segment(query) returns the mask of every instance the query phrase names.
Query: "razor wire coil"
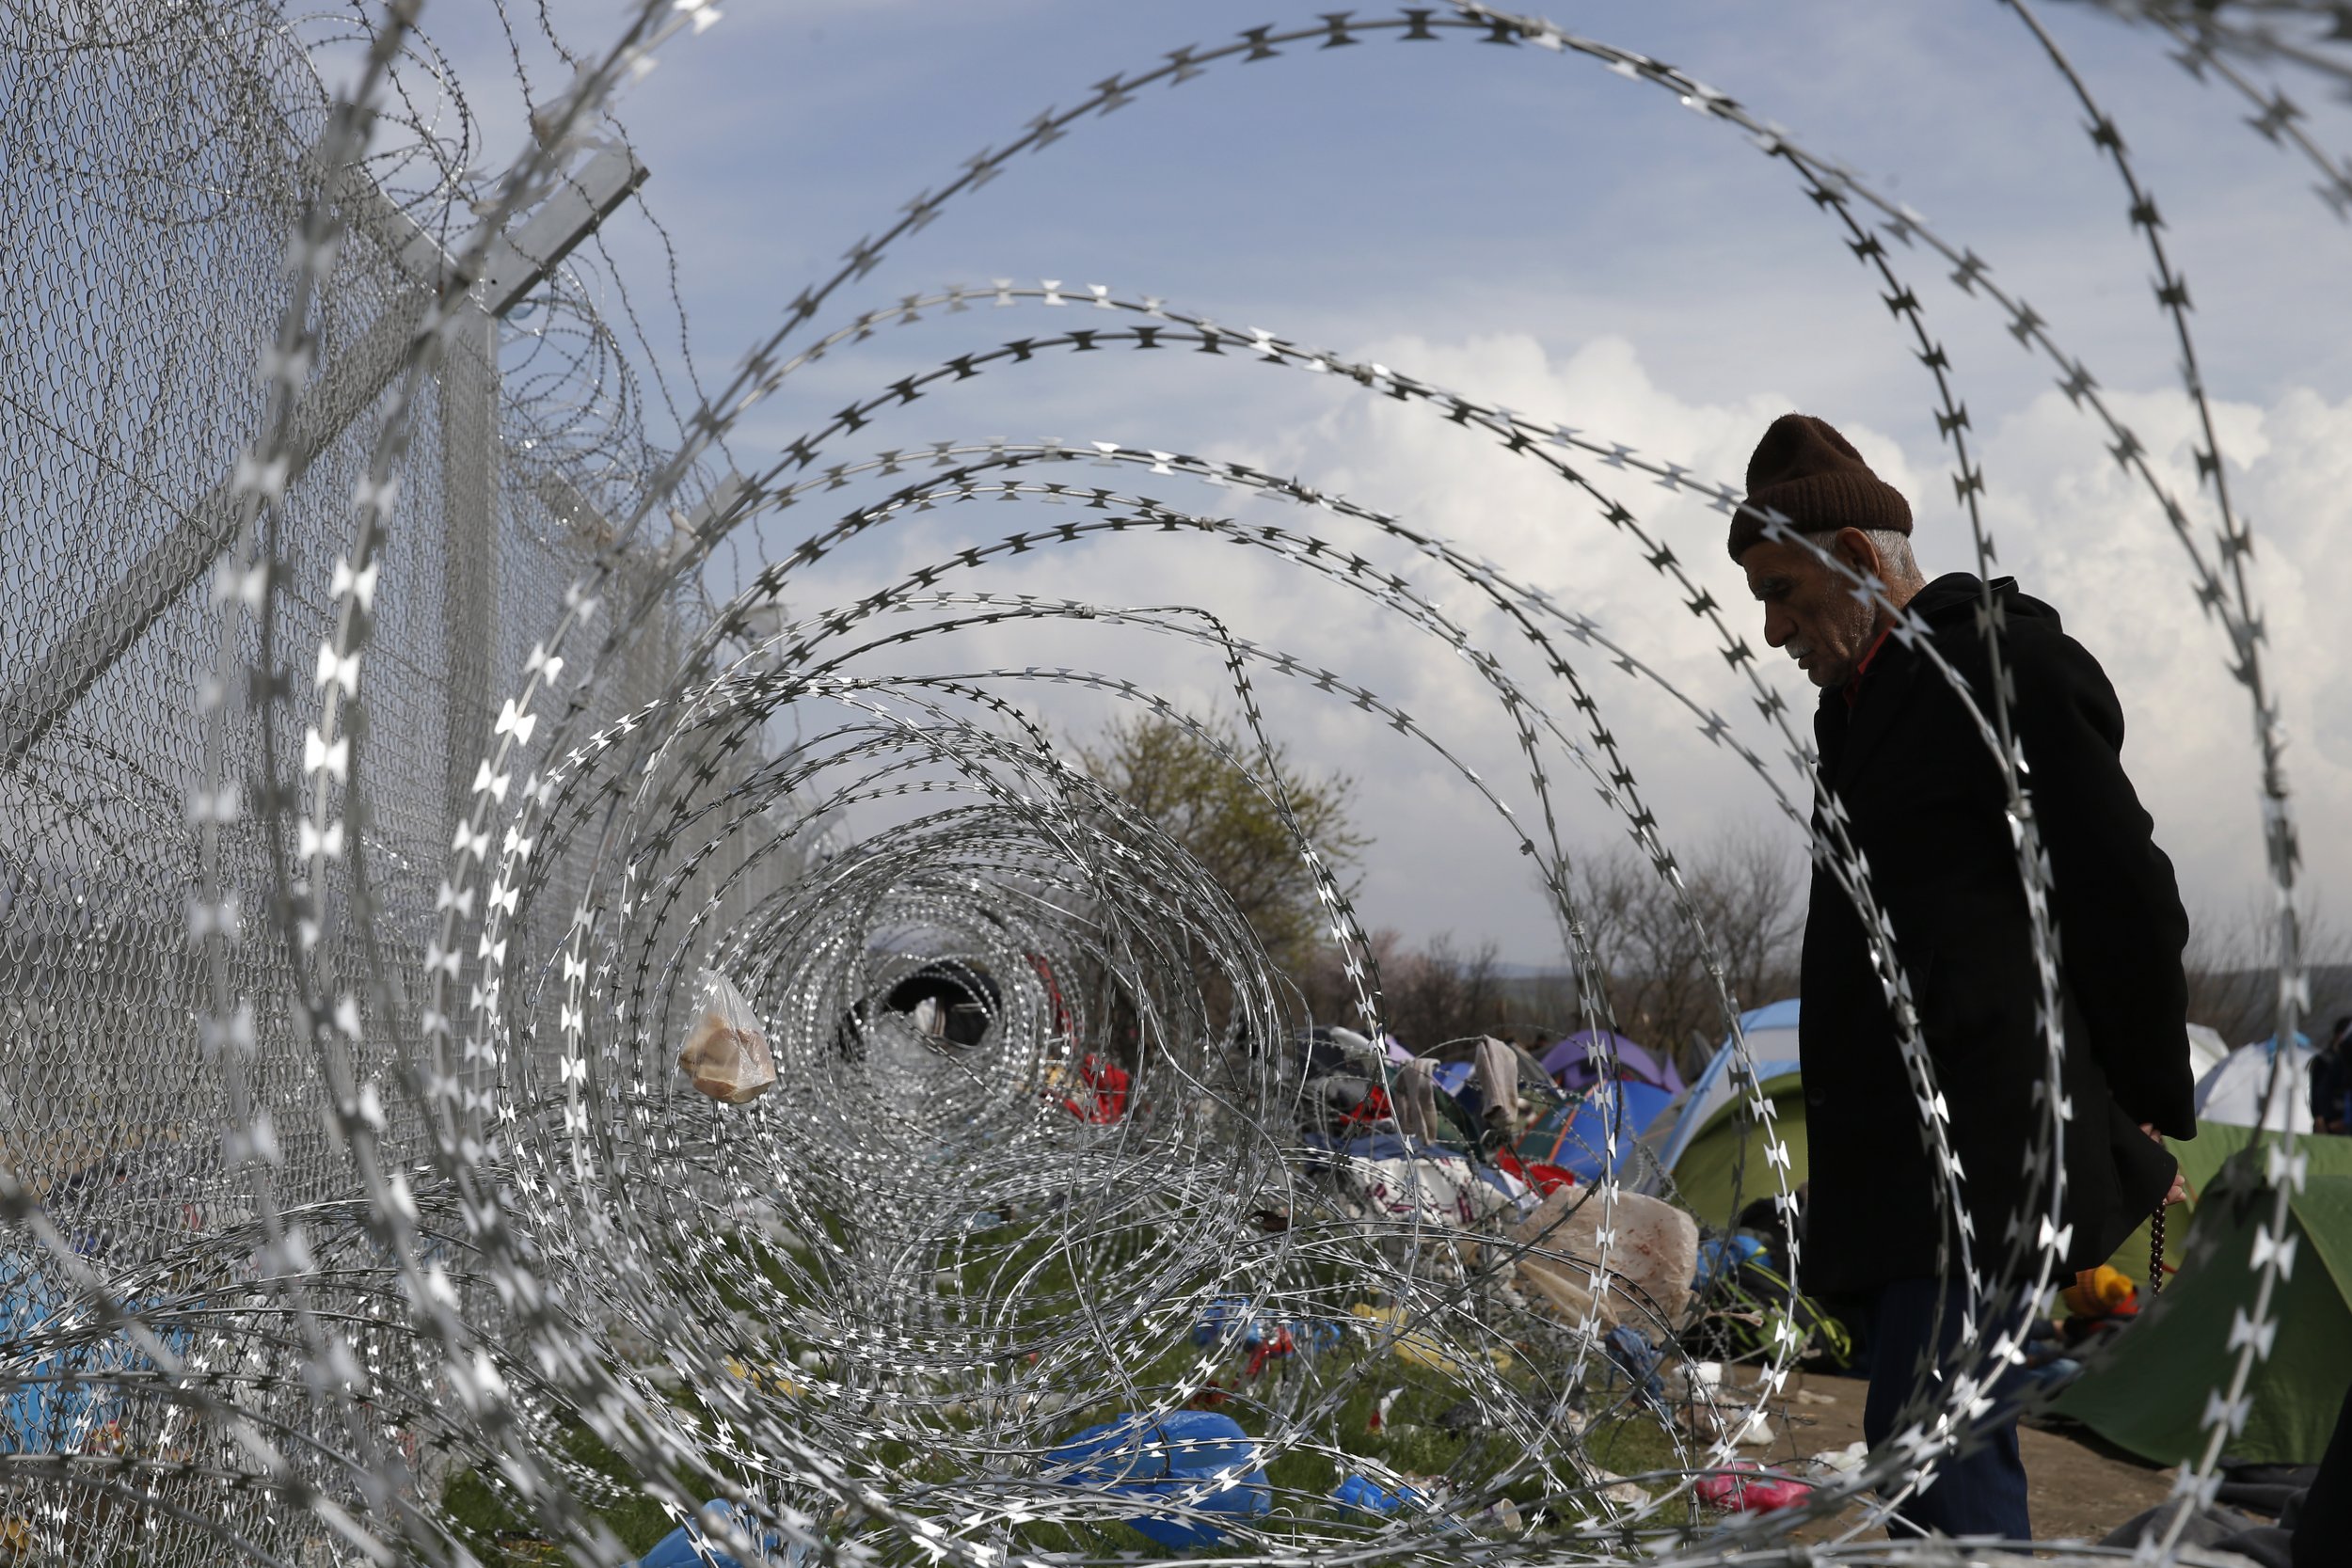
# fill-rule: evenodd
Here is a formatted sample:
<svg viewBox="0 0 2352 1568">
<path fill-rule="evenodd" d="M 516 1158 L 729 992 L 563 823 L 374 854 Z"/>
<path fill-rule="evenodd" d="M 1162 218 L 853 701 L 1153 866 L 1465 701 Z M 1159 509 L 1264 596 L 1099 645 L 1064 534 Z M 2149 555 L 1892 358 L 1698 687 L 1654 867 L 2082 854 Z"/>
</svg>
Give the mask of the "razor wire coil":
<svg viewBox="0 0 2352 1568">
<path fill-rule="evenodd" d="M 1524 1203 L 1343 1151 L 1315 1153 L 1299 1001 L 1230 894 L 1057 743 L 1031 705 L 1079 689 L 1194 734 L 1288 825 L 1375 1040 L 1385 1022 L 1374 944 L 1333 865 L 1299 828 L 1261 682 L 1351 707 L 1422 745 L 1492 807 L 1563 912 L 1581 975 L 1568 817 L 1551 768 L 1573 769 L 1703 928 L 1586 657 L 1728 751 L 1793 820 L 1875 935 L 1942 1207 L 1968 1207 L 1906 974 L 1809 746 L 1707 586 L 1598 470 L 1737 509 L 1735 492 L 1679 463 L 1163 301 L 1048 281 L 908 294 L 785 356 L 831 298 L 1012 158 L 1222 62 L 1392 39 L 1532 44 L 1664 89 L 1799 174 L 1932 378 L 1980 564 L 1994 560 L 1956 371 L 1885 242 L 1925 247 L 2103 429 L 2185 551 L 2254 707 L 2270 869 L 2280 894 L 2281 1037 L 2306 1002 L 2294 906 L 2297 853 L 2236 514 L 2187 323 L 2185 289 L 2115 125 L 2021 0 L 2010 0 L 2090 116 L 2155 265 L 2201 424 L 2212 553 L 2095 381 L 1987 262 L 1726 95 L 1663 62 L 1470 1 L 1260 29 L 1110 77 L 854 245 L 666 445 L 606 313 L 630 288 L 586 261 L 549 270 L 516 320 L 469 304 L 508 222 L 615 135 L 605 103 L 706 5 L 644 4 L 561 97 L 534 106 L 532 146 L 503 179 L 475 173 L 465 83 L 395 4 L 359 31 L 367 64 L 331 101 L 269 7 L 102 8 L 12 16 L 4 80 L 12 269 L 0 1513 L 59 1560 L 468 1562 L 490 1546 L 453 1520 L 470 1487 L 581 1561 L 630 1561 L 612 1517 L 648 1503 L 743 1561 L 1106 1561 L 1136 1508 L 1067 1434 L 1209 1401 L 1254 1427 L 1248 1458 L 1153 1496 L 1174 1524 L 1285 1561 L 1456 1557 L 1711 1561 L 1888 1492 L 1819 1549 L 1840 1560 L 1910 1560 L 1859 1532 L 1976 1439 L 1978 1371 L 1921 1391 L 1900 1433 L 1804 1509 L 1713 1528 L 1694 1501 L 1737 1456 L 1803 1341 L 1785 1314 L 1745 1396 L 1689 1387 L 1669 1459 L 1628 1479 L 1602 1465 L 1656 1398 L 1611 1349 L 1612 1328 L 1676 1330 L 1684 1306 L 1631 1292 L 1616 1248 L 1629 1182 L 1521 1233 Z M 1562 482 L 1706 626 L 1755 712 L 1731 719 L 1613 632 L 1455 542 L 1299 479 L 1156 449 L 954 439 L 843 457 L 840 450 L 934 389 L 1063 355 L 1181 351 L 1323 374 L 1489 436 Z M 1168 535 L 1357 595 L 1467 663 L 1500 707 L 1536 812 L 1371 684 L 1227 623 L 1213 605 L 1123 606 L 986 586 L 1021 557 Z M 806 364 L 971 304 L 1107 312 L 907 373 L 737 472 L 739 425 Z M 2344 170 L 2227 55 L 2342 71 L 2325 6 L 2109 8 L 2153 23 L 2344 194 Z M 1076 626 L 1186 650 L 1240 714 L 1238 744 L 1131 676 L 961 656 L 981 632 Z M 1350 1433 L 1385 1416 L 1396 1367 L 1459 1422 L 1454 1456 L 1392 1519 L 1325 1501 L 1329 1479 L 1368 1468 Z M 1078 517 L 985 538 L 977 530 L 862 599 L 792 606 L 829 552 L 985 502 Z M 711 969 L 744 988 L 774 1053 L 775 1087 L 714 1107 L 675 1066 Z M 2023 756 L 1996 689 L 1980 703 L 1903 615 L 2003 775 L 2038 952 L 2056 942 Z M 1970 1339 L 1995 1365 L 2022 1348 L 2001 1305 L 2048 1285 L 2056 1249 L 2022 1232 L 1944 1263 L 1972 1287 Z M 982 1016 L 977 1041 L 943 1051 L 887 1005 L 945 964 Z M 2249 1324 L 2192 1490 L 2210 1482 L 2258 1358 L 2290 1245 L 2260 1260 Z M 2037 1200 L 2061 1215 L 2058 1005 L 2042 963 L 2048 1088 Z M 72 304 L 88 289 L 201 295 L 143 340 Z M 1136 1070 L 1120 1117 L 1088 1120 L 1084 1061 L 1114 1026 Z M 1281 501 L 1299 527 L 1196 512 L 1152 481 Z M 772 550 L 793 506 L 910 477 Z M 1406 566 L 1491 610 L 1524 647 L 1493 647 Z M 1786 1146 L 1751 1069 L 1765 1186 L 1786 1207 Z M 705 570 L 723 541 L 763 562 L 730 597 Z M 1224 1383 L 1236 1345 L 1285 1343 L 1270 1376 Z M 2291 1140 L 2270 1169 L 2267 1240 L 2287 1234 Z M 1213 1502 L 1257 1468 L 1286 1478 L 1236 1518 Z M 1579 1310 L 1531 1300 L 1539 1264 L 1582 1291 Z M 158 1087 L 166 1060 L 200 1061 L 190 1086 Z M 1709 969 L 1730 1034 L 1740 1026 L 1720 962 Z"/>
</svg>

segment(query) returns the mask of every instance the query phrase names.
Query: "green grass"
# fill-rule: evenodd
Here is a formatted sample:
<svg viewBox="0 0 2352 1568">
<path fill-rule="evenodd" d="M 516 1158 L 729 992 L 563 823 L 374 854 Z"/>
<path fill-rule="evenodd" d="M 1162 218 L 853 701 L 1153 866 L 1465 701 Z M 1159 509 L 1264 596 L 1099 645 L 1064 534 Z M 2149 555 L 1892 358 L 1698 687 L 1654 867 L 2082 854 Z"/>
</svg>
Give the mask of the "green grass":
<svg viewBox="0 0 2352 1568">
<path fill-rule="evenodd" d="M 469 1469 L 453 1477 L 443 1495 L 446 1516 L 488 1568 L 509 1568 L 563 1560 L 539 1533 L 536 1521 L 510 1505 L 503 1494 L 478 1471 Z M 593 1511 L 630 1551 L 643 1555 L 675 1528 L 675 1523 L 659 1503 L 636 1489 L 634 1480 L 616 1455 L 585 1427 L 567 1427 L 562 1441 L 568 1456 L 617 1484 L 623 1495 L 614 1505 Z"/>
<path fill-rule="evenodd" d="M 1319 1261 L 1294 1305 L 1349 1323 L 1344 1343 L 1291 1363 L 1218 1408 L 1250 1431 L 1264 1431 L 1263 1412 L 1250 1395 L 1278 1389 L 1277 1377 L 1314 1379 L 1303 1397 L 1311 1409 L 1335 1386 L 1346 1393 L 1312 1422 L 1317 1436 L 1340 1454 L 1287 1449 L 1267 1461 L 1274 1510 L 1267 1528 L 1372 1528 L 1378 1522 L 1330 1503 L 1331 1492 L 1352 1472 L 1382 1481 L 1450 1475 L 1464 1465 L 1473 1474 L 1499 1475 L 1524 1457 L 1498 1433 L 1449 1431 L 1440 1420 L 1467 1396 L 1459 1380 L 1400 1357 L 1379 1343 L 1380 1325 L 1348 1319 L 1346 1307 L 1363 1299 L 1362 1288 Z M 972 1233 L 941 1258 L 943 1296 L 965 1295 L 1010 1311 L 993 1320 L 1014 1343 L 1040 1343 L 1064 1334 L 1095 1270 L 1114 1269 L 1148 1242 L 1139 1227 L 1127 1227 L 1076 1252 L 1032 1223 L 1016 1222 Z M 728 1308 L 786 1325 L 802 1313 L 821 1318 L 825 1259 L 747 1234 L 713 1238 L 709 1253 L 725 1261 L 705 1284 Z M 488 1568 L 560 1560 L 488 1479 L 470 1472 L 454 1478 L 444 1498 L 449 1515 Z M 1067 1434 L 1140 1408 L 1174 1407 L 1178 1391 L 1191 1386 L 1204 1353 L 1182 1331 L 1168 1333 L 1125 1370 L 1135 1393 L 1064 1411 L 1050 1429 Z M 674 1523 L 593 1434 L 575 1425 L 563 1438 L 569 1457 L 614 1483 L 615 1502 L 595 1511 L 630 1551 L 642 1553 L 671 1531 Z M 1011 1531 L 1022 1551 L 1159 1560 L 1174 1555 L 1123 1523 L 1034 1522 Z M 962 1458 L 946 1441 L 918 1448 L 886 1439 L 856 1455 L 852 1468 L 885 1490 L 953 1483 L 962 1475 Z M 1597 1420 L 1584 1443 L 1593 1461 L 1618 1474 L 1641 1474 L 1678 1464 L 1671 1435 L 1646 1416 Z M 1546 1500 L 1576 1484 L 1566 1471 L 1535 1469 L 1502 1489 L 1522 1509 L 1546 1502 L 1551 1526 L 1574 1522 L 1575 1511 Z M 686 1423 L 717 1433 L 691 1391 L 672 1396 Z M 1536 1384 L 1523 1353 L 1504 1377 L 1533 1396 Z M 977 1428 L 981 1416 L 935 1417 L 949 1433 Z M 847 1243 L 852 1227 L 818 1215 L 825 1237 Z M 1396 1389 L 1383 1430 L 1369 1430 L 1377 1401 Z M 1221 1377 L 1234 1365 L 1230 1349 L 1216 1361 Z"/>
<path fill-rule="evenodd" d="M 1616 1474 L 1631 1476 L 1681 1467 L 1687 1461 L 1677 1446 L 1673 1435 L 1653 1417 L 1644 1414 L 1603 1419 L 1585 1433 L 1586 1453 L 1595 1463 Z"/>
</svg>

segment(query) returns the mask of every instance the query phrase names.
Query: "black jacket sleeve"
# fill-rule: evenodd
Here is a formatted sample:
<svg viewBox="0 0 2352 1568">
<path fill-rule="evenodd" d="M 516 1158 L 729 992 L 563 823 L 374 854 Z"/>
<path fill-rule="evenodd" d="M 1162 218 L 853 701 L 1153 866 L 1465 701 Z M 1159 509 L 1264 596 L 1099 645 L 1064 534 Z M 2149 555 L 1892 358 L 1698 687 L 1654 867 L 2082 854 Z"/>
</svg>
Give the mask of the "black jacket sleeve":
<svg viewBox="0 0 2352 1568">
<path fill-rule="evenodd" d="M 2088 1025 L 2090 1046 L 2119 1105 L 2134 1119 L 2182 1139 L 2195 1136 L 2183 958 L 2188 928 L 2170 861 L 2153 843 L 2153 825 L 2122 765 L 2124 719 L 2113 687 L 2090 651 L 2055 628 L 2020 628 L 2006 649 L 2016 684 L 2015 727 L 2026 760 L 2030 796 L 2051 867 L 2062 975 Z"/>
</svg>

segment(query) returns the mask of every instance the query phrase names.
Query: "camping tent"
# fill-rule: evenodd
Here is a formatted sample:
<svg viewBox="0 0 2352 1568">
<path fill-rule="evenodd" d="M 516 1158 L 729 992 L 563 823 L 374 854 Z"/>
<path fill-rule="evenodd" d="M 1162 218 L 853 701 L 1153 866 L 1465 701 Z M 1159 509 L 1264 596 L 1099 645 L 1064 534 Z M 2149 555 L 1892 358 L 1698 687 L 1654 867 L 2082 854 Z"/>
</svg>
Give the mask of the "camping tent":
<svg viewBox="0 0 2352 1568">
<path fill-rule="evenodd" d="M 2193 1022 L 2186 1025 L 2189 1046 L 2191 1077 L 2200 1081 L 2227 1056 L 2230 1049 L 2218 1032 L 2211 1026 Z"/>
<path fill-rule="evenodd" d="M 1727 1039 L 1688 1092 L 1660 1117 L 1645 1138 L 1671 1174 L 1686 1204 L 1708 1225 L 1729 1227 L 1740 1207 L 1777 1189 L 1767 1157 L 1765 1129 L 1739 1109 L 1747 1100 L 1734 1082 L 1732 1043 Z M 1761 1089 L 1773 1107 L 1772 1130 L 1788 1149 L 1790 1188 L 1807 1177 L 1809 1148 L 1798 1040 L 1799 1002 L 1791 998 L 1742 1015 L 1741 1023 Z M 2203 1072 L 2224 1059 L 2221 1037 L 2207 1025 L 2187 1025 L 2192 1071 Z M 2146 1258 L 2144 1236 L 2137 1256 Z"/>
<path fill-rule="evenodd" d="M 1780 1178 L 1767 1151 L 1775 1141 L 1788 1153 L 1787 1185 L 1791 1192 L 1809 1171 L 1809 1141 L 1801 1075 L 1790 1069 L 1765 1078 L 1761 1086 L 1773 1110 L 1770 1128 L 1749 1113 L 1746 1097 L 1724 1103 L 1711 1122 L 1685 1148 L 1671 1174 L 1682 1201 L 1704 1225 L 1731 1229 L 1743 1208 L 1780 1190 Z"/>
<path fill-rule="evenodd" d="M 2273 1132 L 2292 1129 L 2298 1132 L 2310 1129 L 2309 1083 L 2312 1052 L 2302 1042 L 2294 1046 L 2277 1094 L 2272 1098 L 2267 1117 L 2263 1115 L 2263 1102 L 2272 1076 L 2275 1047 L 2273 1040 L 2240 1047 L 2209 1070 L 2196 1083 L 2194 1101 L 2198 1119 L 2251 1128 L 2259 1122 Z"/>
<path fill-rule="evenodd" d="M 2258 1136 L 2266 1147 L 2278 1139 L 2245 1127 L 2202 1123 L 2194 1142 L 2171 1145 L 2197 1202 L 2174 1282 L 2058 1396 L 2055 1407 L 2118 1445 L 2156 1463 L 2173 1464 L 2201 1455 L 2208 1433 L 2207 1401 L 2231 1376 L 2239 1315 L 2252 1306 L 2257 1231 L 2268 1227 L 2273 1199 L 2252 1189 L 2263 1150 L 2247 1151 Z M 2246 1423 L 2225 1452 L 2249 1463 L 2312 1464 L 2325 1448 L 2352 1377 L 2352 1137 L 2298 1137 L 2296 1150 L 2308 1158 L 2309 1180 L 2290 1200 L 2289 1234 L 2296 1239 L 2295 1268 L 2280 1280 L 2267 1312 L 2278 1327 L 2269 1355 L 2253 1363 Z"/>
<path fill-rule="evenodd" d="M 1669 1171 L 1675 1169 L 1680 1156 L 1704 1130 L 1715 1123 L 1720 1112 L 1741 1097 L 1733 1072 L 1736 1052 L 1728 1037 L 1676 1108 L 1671 1131 L 1659 1148 L 1660 1161 Z M 1741 1014 L 1740 1026 L 1756 1075 L 1764 1084 L 1801 1070 L 1798 1038 L 1799 1001 L 1790 998 Z"/>
<path fill-rule="evenodd" d="M 1553 1109 L 1519 1138 L 1515 1150 L 1522 1160 L 1558 1165 L 1574 1173 L 1581 1181 L 1595 1180 L 1616 1163 L 1608 1158 L 1613 1141 L 1619 1159 L 1667 1104 L 1671 1097 L 1665 1089 L 1633 1080 L 1597 1084 Z"/>
<path fill-rule="evenodd" d="M 1546 1051 L 1541 1060 L 1542 1067 L 1562 1087 L 1575 1092 L 1597 1081 L 1602 1073 L 1591 1058 L 1596 1040 L 1614 1064 L 1613 1078 L 1657 1086 L 1671 1096 L 1685 1087 L 1671 1062 L 1662 1060 L 1631 1040 L 1612 1032 L 1586 1029 L 1565 1036 Z"/>
<path fill-rule="evenodd" d="M 1688 1207 L 1708 1226 L 1729 1228 L 1741 1206 L 1778 1189 L 1775 1170 L 1768 1158 L 1766 1128 L 1744 1111 L 1749 1098 L 1740 1083 L 1733 1042 L 1728 1037 L 1677 1104 L 1666 1106 L 1645 1142 L 1651 1143 Z M 1807 1169 L 1807 1145 L 1798 1038 L 1799 1002 L 1790 998 L 1741 1014 L 1740 1028 L 1760 1089 L 1772 1105 L 1772 1132 L 1788 1150 L 1789 1186 L 1804 1179 Z"/>
</svg>

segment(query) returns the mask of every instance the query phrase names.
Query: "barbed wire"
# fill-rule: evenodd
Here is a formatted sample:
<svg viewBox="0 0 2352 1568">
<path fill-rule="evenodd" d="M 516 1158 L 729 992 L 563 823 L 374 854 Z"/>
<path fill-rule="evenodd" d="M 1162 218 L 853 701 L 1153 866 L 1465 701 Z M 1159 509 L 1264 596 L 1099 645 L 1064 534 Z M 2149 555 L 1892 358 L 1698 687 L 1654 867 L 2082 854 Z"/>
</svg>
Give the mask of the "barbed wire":
<svg viewBox="0 0 2352 1568">
<path fill-rule="evenodd" d="M 2267 865 L 2280 897 L 2280 1038 L 2309 1004 L 2279 701 L 2188 319 L 2186 292 L 2119 131 L 2023 0 L 2010 0 L 2088 116 L 2149 249 L 2202 443 L 2214 557 L 2083 363 L 1985 261 L 1725 94 L 1636 52 L 1470 1 L 1359 20 L 1343 10 L 1107 78 L 986 150 L 790 302 L 786 320 L 661 450 L 645 435 L 636 369 L 602 309 L 620 280 L 553 268 L 531 314 L 487 330 L 505 548 L 558 563 L 510 660 L 458 633 L 406 542 L 437 527 L 459 471 L 418 455 L 462 436 L 463 358 L 486 339 L 473 294 L 515 220 L 580 191 L 611 100 L 706 5 L 646 0 L 555 102 L 532 103 L 532 144 L 494 183 L 467 178 L 479 149 L 464 85 L 399 0 L 357 35 L 366 58 L 289 163 L 330 173 L 273 199 L 291 230 L 282 287 L 239 317 L 266 345 L 258 434 L 238 449 L 207 612 L 192 752 L 142 747 L 134 707 L 53 715 L 13 745 L 11 882 L 51 900 L 87 870 L 44 855 L 37 823 L 186 886 L 185 963 L 158 982 L 188 1013 L 217 1102 L 192 1103 L 78 1174 L 71 1151 L 29 1145 L 0 1160 L 0 1394 L 46 1412 L 36 1441 L 12 1414 L 0 1519 L 11 1548 L 94 1560 L 473 1563 L 502 1550 L 481 1507 L 575 1561 L 619 1564 L 647 1544 L 618 1522 L 691 1527 L 738 1561 L 1063 1566 L 1160 1544 L 1248 1561 L 1928 1560 L 1913 1544 L 1866 1541 L 1951 1457 L 1985 1441 L 1994 1374 L 2023 1354 L 2020 1309 L 2053 1284 L 2066 1222 L 2064 1046 L 2052 882 L 1988 588 L 1980 691 L 1913 615 L 1768 514 L 1765 536 L 1815 550 L 1948 688 L 2001 778 L 2027 912 L 2045 1052 L 2022 1221 L 1980 1237 L 1897 935 L 1813 750 L 1700 579 L 1599 469 L 1730 517 L 1738 493 L 1606 436 L 1160 300 L 1045 282 L 906 295 L 787 353 L 837 291 L 876 272 L 898 240 L 1146 85 L 1384 35 L 1536 46 L 1667 91 L 1742 133 L 1799 185 L 1883 287 L 1954 451 L 1956 496 L 1989 581 L 1994 548 L 1952 362 L 1885 241 L 1940 257 L 2111 440 L 2189 557 L 2190 582 L 2229 640 L 2262 754 Z M 1742 1027 L 1740 1000 L 1583 655 L 1631 681 L 1639 710 L 1677 710 L 1807 832 L 1815 863 L 1854 908 L 1888 1006 L 1935 1183 L 1938 1270 L 1965 1284 L 1958 1358 L 1857 1468 L 1816 1477 L 1801 1506 L 1724 1521 L 1701 1507 L 1798 1367 L 1804 1252 L 1775 1302 L 1750 1379 L 1708 1386 L 1677 1343 L 1694 1325 L 1690 1280 L 1655 1274 L 1657 1191 L 1618 1103 L 1600 1132 L 1597 1179 L 1549 1199 L 1472 1159 L 1332 1137 L 1295 987 L 1231 893 L 1160 825 L 1110 789 L 1040 718 L 1052 693 L 1083 694 L 1199 743 L 1273 815 L 1311 883 L 1366 1039 L 1388 1023 L 1376 948 L 1327 847 L 1312 841 L 1279 760 L 1293 703 L 1328 699 L 1426 750 L 1531 860 L 1565 931 L 1583 1022 L 1612 1069 L 1617 1022 L 1594 945 L 1556 769 L 1574 768 L 1706 951 L 1764 1194 L 1793 1217 L 1788 1146 Z M 1275 365 L 1489 435 L 1586 505 L 1687 612 L 1756 711 L 1728 715 L 1611 628 L 1634 607 L 1568 607 L 1457 542 L 1295 477 L 1178 451 L 955 438 L 840 459 L 868 427 L 936 391 L 991 372 L 1050 374 L 1069 355 L 1182 349 L 1217 363 Z M 1526 775 L 1482 777 L 1470 750 L 1333 660 L 1262 640 L 1214 606 L 985 587 L 1023 556 L 1085 562 L 1131 532 L 1351 595 L 1461 660 Z M 742 421 L 797 371 L 875 333 L 990 305 L 1108 313 L 908 373 L 778 444 L 767 467 L 713 477 Z M 2320 170 L 2341 215 L 2344 169 L 2222 55 L 2341 67 L 2287 30 L 2340 7 L 2109 8 L 2153 22 Z M 2308 1168 L 2289 1134 L 2270 1152 L 2250 1303 L 2178 1495 L 2208 1503 L 2292 1263 L 2291 1199 Z M 1073 666 L 963 654 L 999 633 L 1149 640 L 1210 670 L 1238 715 L 1231 734 L 1150 683 Z M 358 354 L 337 310 L 355 298 L 390 366 L 320 492 L 307 429 L 324 383 Z M 331 171 L 355 170 L 432 216 L 438 258 L 422 286 L 389 277 Z M 772 1084 L 759 1099 L 714 1104 L 683 1081 L 678 1048 L 710 1020 L 755 1019 Z M 1245 521 L 1056 474 L 1070 464 L 1263 498 L 1311 515 L 1311 526 Z M 853 540 L 906 534 L 917 563 L 838 604 L 788 605 Z M 913 522 L 983 503 L 1076 508 L 1080 515 L 986 540 L 959 528 L 927 553 Z M 765 531 L 793 506 L 928 468 L 780 549 Z M 1677 1419 L 1619 1335 L 1664 1343 L 1680 1395 Z M 723 544 L 763 562 L 733 595 L 701 601 Z M 147 918 L 139 889 L 98 915 L 103 950 Z M 978 1016 L 956 1045 L 919 1022 L 943 995 Z M 495 703 L 460 722 L 457 665 L 478 663 Z M 447 716 L 422 723 L 390 672 L 417 669 Z M 2139 1557 L 2191 1561 L 2180 1512 Z M 1207 1409 L 1247 1420 L 1197 1441 L 1179 1418 Z M 174 1039 L 132 1034 L 129 1059 L 159 1066 Z"/>
</svg>

